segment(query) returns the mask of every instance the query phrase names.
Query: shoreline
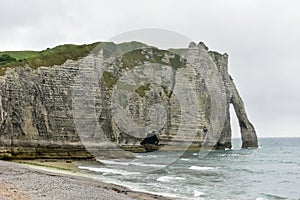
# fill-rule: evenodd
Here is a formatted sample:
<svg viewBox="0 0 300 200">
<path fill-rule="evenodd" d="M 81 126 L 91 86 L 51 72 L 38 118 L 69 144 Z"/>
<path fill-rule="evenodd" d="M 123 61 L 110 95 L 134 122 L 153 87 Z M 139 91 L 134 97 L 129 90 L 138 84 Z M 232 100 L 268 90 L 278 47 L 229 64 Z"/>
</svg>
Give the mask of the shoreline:
<svg viewBox="0 0 300 200">
<path fill-rule="evenodd" d="M 0 199 L 8 200 L 21 199 L 41 199 L 45 200 L 56 199 L 119 199 L 127 200 L 125 199 L 141 199 L 148 200 L 152 199 L 165 200 L 171 199 L 170 198 L 159 195 L 135 191 L 123 186 L 100 181 L 89 176 L 78 169 L 76 165 L 77 160 L 24 160 L 4 161 L 0 160 Z M 96 161 L 83 161 L 81 160 L 77 162 L 92 162 L 100 164 Z"/>
</svg>

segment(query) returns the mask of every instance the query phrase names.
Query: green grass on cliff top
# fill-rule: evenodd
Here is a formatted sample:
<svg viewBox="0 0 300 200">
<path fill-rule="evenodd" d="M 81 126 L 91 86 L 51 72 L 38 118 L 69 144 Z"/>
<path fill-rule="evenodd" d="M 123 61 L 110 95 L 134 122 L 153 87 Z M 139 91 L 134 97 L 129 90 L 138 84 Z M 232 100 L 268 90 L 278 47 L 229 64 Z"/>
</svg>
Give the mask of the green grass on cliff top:
<svg viewBox="0 0 300 200">
<path fill-rule="evenodd" d="M 39 52 L 37 51 L 6 51 L 4 52 L 0 52 L 0 55 L 2 55 L 6 54 L 12 57 L 20 59 L 26 59 L 39 54 Z"/>
<path fill-rule="evenodd" d="M 117 44 L 110 42 L 96 42 L 96 43 L 80 45 L 68 44 L 62 45 L 52 48 L 48 48 L 42 51 L 6 51 L 0 52 L 0 76 L 5 74 L 5 71 L 9 68 L 13 68 L 27 65 L 32 68 L 35 69 L 41 66 L 45 66 L 45 67 L 63 64 L 67 59 L 77 60 L 88 55 L 93 49 L 98 48 L 102 48 L 104 51 L 104 56 L 109 57 L 114 54 L 115 55 L 120 54 L 125 51 L 128 51 L 146 46 L 148 46 L 144 44 L 139 42 L 134 42 Z"/>
<path fill-rule="evenodd" d="M 0 56 L 7 55 L 15 59 L 10 62 L 0 65 L 0 75 L 4 75 L 7 68 L 13 68 L 27 65 L 35 69 L 41 66 L 49 66 L 60 65 L 64 63 L 68 59 L 76 60 L 87 55 L 100 43 L 94 43 L 87 45 L 74 45 L 70 44 L 62 45 L 49 49 L 51 48 L 38 52 L 39 51 L 14 51 L 0 52 Z"/>
</svg>

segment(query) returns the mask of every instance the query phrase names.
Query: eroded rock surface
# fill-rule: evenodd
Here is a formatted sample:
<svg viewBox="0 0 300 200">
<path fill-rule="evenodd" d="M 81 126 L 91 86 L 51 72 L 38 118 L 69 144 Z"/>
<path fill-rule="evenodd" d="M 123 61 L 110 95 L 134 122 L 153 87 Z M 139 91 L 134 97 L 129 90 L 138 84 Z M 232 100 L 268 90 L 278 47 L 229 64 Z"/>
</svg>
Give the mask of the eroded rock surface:
<svg viewBox="0 0 300 200">
<path fill-rule="evenodd" d="M 229 105 L 233 104 L 241 129 L 243 147 L 258 147 L 257 138 L 254 127 L 248 119 L 243 102 L 228 71 L 228 55 L 210 51 L 203 43 L 189 45 L 188 49 L 173 49 L 166 51 L 151 47 L 146 47 L 128 52 L 119 52 L 105 57 L 105 49 L 96 50 L 88 56 L 77 61 L 66 61 L 63 65 L 33 69 L 28 66 L 9 70 L 5 76 L 0 77 L 0 158 L 90 158 L 94 155 L 105 156 L 106 152 L 112 149 L 116 150 L 120 146 L 129 149 L 138 147 L 143 138 L 149 133 L 154 132 L 158 135 L 160 143 L 171 149 L 192 147 L 211 146 L 217 149 L 231 148 L 231 133 L 229 109 Z M 113 152 L 120 156 L 131 156 L 122 150 Z"/>
</svg>

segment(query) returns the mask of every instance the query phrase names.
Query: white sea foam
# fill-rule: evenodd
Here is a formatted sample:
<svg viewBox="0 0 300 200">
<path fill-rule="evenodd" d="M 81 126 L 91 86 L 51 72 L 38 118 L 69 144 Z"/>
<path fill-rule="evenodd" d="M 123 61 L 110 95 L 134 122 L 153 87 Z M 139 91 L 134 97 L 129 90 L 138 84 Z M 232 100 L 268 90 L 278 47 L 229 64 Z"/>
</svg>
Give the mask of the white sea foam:
<svg viewBox="0 0 300 200">
<path fill-rule="evenodd" d="M 133 162 L 135 161 L 129 162 L 120 161 L 108 160 L 98 160 L 101 162 L 108 165 L 121 165 L 125 166 L 132 165 L 138 166 L 147 167 L 162 168 L 168 166 L 166 165 L 158 164 L 154 164 L 139 162 Z"/>
<path fill-rule="evenodd" d="M 186 179 L 182 177 L 177 177 L 167 176 L 163 176 L 158 178 L 157 177 L 157 181 L 161 182 L 165 182 L 176 181 L 182 180 Z"/>
<path fill-rule="evenodd" d="M 127 166 L 131 163 L 129 162 L 119 161 L 109 160 L 99 160 L 101 163 L 109 165 L 122 165 Z"/>
<path fill-rule="evenodd" d="M 245 154 L 241 153 L 233 153 L 231 154 L 225 154 L 225 156 L 235 157 L 248 156 L 250 155 L 243 153 Z"/>
<path fill-rule="evenodd" d="M 181 158 L 182 161 L 189 161 L 191 159 Z"/>
<path fill-rule="evenodd" d="M 194 197 L 199 197 L 204 195 L 206 193 L 196 190 L 194 190 Z"/>
<path fill-rule="evenodd" d="M 175 157 L 173 152 L 165 153 L 154 158 L 147 157 L 147 154 L 141 154 L 135 159 L 111 159 L 103 162 L 108 165 L 90 166 L 91 167 L 96 167 L 117 169 L 131 172 L 137 171 L 142 173 L 138 175 L 129 175 L 125 176 L 117 174 L 104 175 L 100 172 L 86 173 L 97 179 L 125 186 L 133 190 L 168 196 L 172 199 L 177 199 L 186 200 L 190 199 L 197 200 L 203 200 L 212 198 L 217 199 L 225 199 L 228 194 L 230 199 L 242 199 L 248 196 L 254 200 L 287 199 L 298 199 L 300 195 L 295 184 L 290 184 L 300 180 L 297 169 L 300 165 L 296 156 L 290 157 L 284 152 L 291 152 L 299 147 L 299 142 L 294 139 L 285 143 L 280 144 L 281 151 L 278 151 L 278 159 L 274 161 L 274 156 L 273 152 L 275 144 L 278 140 L 271 139 L 267 141 L 265 148 L 262 149 L 250 150 L 241 149 L 215 152 L 207 156 L 205 160 L 199 160 L 197 157 L 199 156 L 198 152 L 193 152 L 183 157 L 178 156 L 179 161 L 163 170 L 156 170 L 160 168 L 149 167 L 152 173 L 145 171 L 149 168 L 143 166 L 150 164 L 164 164 L 166 160 Z M 236 184 L 236 191 L 224 192 L 222 189 L 224 184 L 222 180 L 227 177 L 219 176 L 225 173 L 233 173 L 237 170 L 246 176 L 231 176 L 232 182 L 242 182 L 256 175 L 255 183 L 262 187 L 253 188 L 246 188 L 241 184 Z M 272 183 L 272 188 L 268 188 L 268 185 L 263 184 L 264 178 L 269 178 Z M 271 176 L 275 173 L 282 173 L 283 175 L 279 177 Z M 186 180 L 176 180 L 176 177 L 184 177 Z M 264 166 L 257 166 L 257 162 L 262 162 Z M 216 159 L 221 162 L 216 164 Z M 236 161 L 237 165 L 231 163 Z M 184 160 L 189 158 L 189 162 Z M 278 167 L 278 163 L 283 165 Z M 282 195 L 277 197 L 278 193 Z M 274 144 L 269 142 L 274 141 Z M 263 192 L 268 191 L 268 194 Z M 296 163 L 289 163 L 292 161 Z"/>
<path fill-rule="evenodd" d="M 135 162 L 131 162 L 130 164 L 138 166 L 148 167 L 161 168 L 165 167 L 168 165 L 156 164 L 151 164 L 145 163 Z"/>
<path fill-rule="evenodd" d="M 88 171 L 100 172 L 106 174 L 113 174 L 128 175 L 132 175 L 141 174 L 138 172 L 129 172 L 124 170 L 112 169 L 106 168 L 90 167 L 80 166 L 77 168 L 81 169 L 90 170 Z"/>
<path fill-rule="evenodd" d="M 138 154 L 134 156 L 137 158 L 148 158 L 146 159 L 154 158 L 158 158 L 158 156 L 156 155 L 138 155 Z"/>
<path fill-rule="evenodd" d="M 216 168 L 211 167 L 207 167 L 195 166 L 190 166 L 189 169 L 193 170 L 204 171 L 213 170 Z"/>
</svg>

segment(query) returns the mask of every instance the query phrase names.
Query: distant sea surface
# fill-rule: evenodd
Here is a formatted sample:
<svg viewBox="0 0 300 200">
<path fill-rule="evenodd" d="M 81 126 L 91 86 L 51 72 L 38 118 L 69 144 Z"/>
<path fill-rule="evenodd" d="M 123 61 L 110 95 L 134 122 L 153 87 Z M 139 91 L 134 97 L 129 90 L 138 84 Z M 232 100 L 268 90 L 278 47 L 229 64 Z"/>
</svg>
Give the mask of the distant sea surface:
<svg viewBox="0 0 300 200">
<path fill-rule="evenodd" d="M 231 199 L 238 200 L 249 199 L 258 200 L 291 199 L 300 200 L 300 138 L 260 138 L 259 143 L 260 147 L 256 149 L 240 149 L 241 143 L 240 139 L 233 139 L 233 149 L 222 151 L 212 151 L 205 157 L 200 159 L 197 152 L 188 152 L 182 155 L 175 152 L 168 152 L 136 154 L 138 160 L 134 162 L 130 160 L 104 160 L 105 165 L 83 165 L 78 167 L 94 178 L 106 182 L 122 185 L 134 190 L 164 195 L 176 199 Z M 176 162 L 166 165 L 164 161 L 173 157 Z"/>
</svg>

